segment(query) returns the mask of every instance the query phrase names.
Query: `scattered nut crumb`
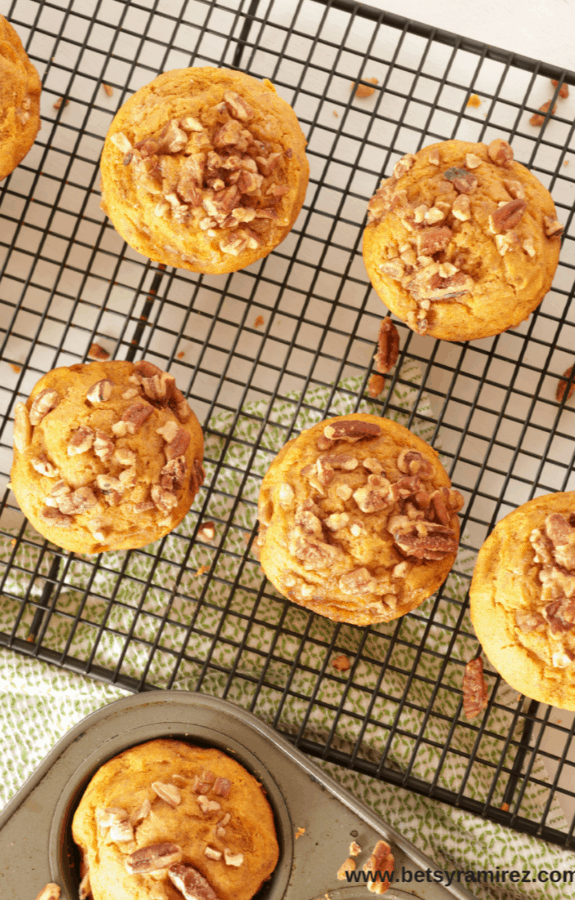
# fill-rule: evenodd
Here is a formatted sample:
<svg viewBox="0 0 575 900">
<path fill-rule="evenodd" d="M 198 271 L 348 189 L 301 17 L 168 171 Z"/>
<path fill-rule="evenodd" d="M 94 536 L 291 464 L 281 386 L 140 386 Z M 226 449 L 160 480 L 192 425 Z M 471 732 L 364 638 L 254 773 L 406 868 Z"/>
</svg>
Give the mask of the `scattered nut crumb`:
<svg viewBox="0 0 575 900">
<path fill-rule="evenodd" d="M 69 103 L 69 99 L 64 100 L 64 98 L 60 97 L 54 102 L 53 107 L 54 108 L 58 110 L 61 108 L 61 107 L 63 103 L 66 107 Z"/>
<path fill-rule="evenodd" d="M 108 360 L 110 358 L 110 354 L 102 347 L 97 343 L 95 342 L 90 345 L 88 352 L 88 356 L 91 358 L 102 361 Z"/>
<path fill-rule="evenodd" d="M 333 110 L 333 115 L 337 118 L 339 117 L 339 113 L 335 110 Z"/>
<path fill-rule="evenodd" d="M 254 328 L 258 328 L 264 325 L 264 319 L 262 315 L 258 315 L 255 320 L 254 323 Z"/>
<path fill-rule="evenodd" d="M 481 101 L 480 97 L 476 94 L 471 94 L 467 102 L 467 107 L 473 107 L 477 108 L 481 105 Z"/>
<path fill-rule="evenodd" d="M 9 365 L 15 373 L 17 373 L 21 372 L 21 366 L 18 365 L 13 363 L 9 363 Z"/>
<path fill-rule="evenodd" d="M 197 533 L 198 538 L 208 541 L 212 541 L 215 536 L 215 523 L 211 521 L 206 522 L 202 523 Z"/>
<path fill-rule="evenodd" d="M 503 811 L 509 811 L 509 807 L 510 808 L 508 803 L 503 803 L 500 808 Z"/>
<path fill-rule="evenodd" d="M 183 359 L 185 352 L 183 351 L 181 351 L 177 353 L 177 358 L 179 359 Z"/>
<path fill-rule="evenodd" d="M 336 670 L 344 672 L 350 669 L 350 663 L 347 657 L 343 655 L 339 655 L 333 660 L 331 664 Z"/>
<path fill-rule="evenodd" d="M 563 163 L 564 166 L 568 166 L 569 164 L 569 160 L 565 160 Z"/>
<path fill-rule="evenodd" d="M 358 856 L 361 852 L 361 847 L 356 841 L 352 841 L 349 847 L 349 855 L 352 857 Z"/>
<path fill-rule="evenodd" d="M 539 127 L 544 123 L 545 119 L 545 115 L 541 115 L 538 113 L 534 113 L 531 117 L 529 121 L 532 126 Z M 551 104 L 551 100 L 548 100 L 541 106 L 539 108 L 540 113 L 547 113 Z M 554 105 L 550 115 L 553 115 L 556 111 L 556 105 Z"/>
<path fill-rule="evenodd" d="M 559 97 L 566 99 L 569 95 L 569 88 L 567 84 L 563 83 L 559 91 Z M 551 79 L 551 83 L 554 88 L 558 88 L 558 80 Z"/>
<path fill-rule="evenodd" d="M 348 872 L 353 872 L 356 868 L 356 864 L 355 860 L 350 857 L 341 865 L 337 873 L 338 880 L 346 880 L 346 876 Z"/>
<path fill-rule="evenodd" d="M 17 542 L 16 539 L 12 539 L 10 542 L 11 547 L 12 546 L 15 546 Z"/>
<path fill-rule="evenodd" d="M 559 380 L 556 391 L 556 398 L 557 402 L 562 403 L 566 389 L 573 370 L 573 366 L 570 366 L 563 374 L 562 379 Z M 575 390 L 575 380 L 569 386 L 567 396 L 565 402 L 569 400 Z"/>
<path fill-rule="evenodd" d="M 375 92 L 375 88 L 372 88 L 365 84 L 354 82 L 352 82 L 350 86 L 350 90 L 355 92 L 355 96 L 359 98 L 365 98 L 371 96 Z M 370 78 L 364 78 L 363 81 L 367 81 L 375 85 L 378 84 L 378 79 L 372 77 Z"/>
<path fill-rule="evenodd" d="M 378 374 L 373 374 L 370 378 L 368 384 L 368 393 L 370 397 L 374 399 L 378 397 L 382 392 L 384 388 L 385 384 L 385 380 L 382 375 Z"/>
<path fill-rule="evenodd" d="M 205 574 L 209 571 L 210 567 L 209 565 L 204 565 L 199 567 L 195 574 L 195 577 L 199 577 Z"/>
<path fill-rule="evenodd" d="M 114 92 L 112 87 L 104 83 L 102 85 L 103 89 L 108 96 L 112 96 Z"/>
<path fill-rule="evenodd" d="M 397 361 L 399 352 L 399 333 L 390 316 L 388 316 L 381 321 L 378 336 L 378 347 L 377 352 L 374 357 L 376 371 L 380 374 L 387 374 L 395 365 Z"/>
<path fill-rule="evenodd" d="M 299 838 L 305 833 L 306 829 L 302 827 L 298 827 L 295 833 L 295 840 L 299 839 Z"/>
</svg>

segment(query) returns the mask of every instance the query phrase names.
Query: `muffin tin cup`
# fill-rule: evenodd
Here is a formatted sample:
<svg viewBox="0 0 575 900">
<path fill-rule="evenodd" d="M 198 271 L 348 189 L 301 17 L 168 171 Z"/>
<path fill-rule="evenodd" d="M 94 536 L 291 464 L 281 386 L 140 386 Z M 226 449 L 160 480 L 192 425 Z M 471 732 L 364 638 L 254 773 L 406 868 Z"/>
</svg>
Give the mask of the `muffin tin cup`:
<svg viewBox="0 0 575 900">
<path fill-rule="evenodd" d="M 438 866 L 271 729 L 251 714 L 228 702 L 194 693 L 159 691 L 133 695 L 103 707 L 82 721 L 63 737 L 6 808 L 0 819 L 0 871 L 2 875 L 2 895 L 15 900 L 30 900 L 49 881 L 62 887 L 61 900 L 78 900 L 79 854 L 70 834 L 73 815 L 88 782 L 102 764 L 132 746 L 163 737 L 216 748 L 233 757 L 261 782 L 273 810 L 280 848 L 279 864 L 255 897 L 259 900 L 318 900 L 364 900 L 369 895 L 365 884 L 346 885 L 337 879 L 337 871 L 348 856 L 351 840 L 363 847 L 357 860 L 359 871 L 379 838 L 390 842 L 395 859 L 395 873 L 411 872 L 411 882 L 391 887 L 385 894 L 387 900 L 403 900 L 407 897 L 434 900 L 453 897 L 468 900 L 474 896 L 461 886 L 416 882 L 416 872 L 438 871 Z"/>
</svg>

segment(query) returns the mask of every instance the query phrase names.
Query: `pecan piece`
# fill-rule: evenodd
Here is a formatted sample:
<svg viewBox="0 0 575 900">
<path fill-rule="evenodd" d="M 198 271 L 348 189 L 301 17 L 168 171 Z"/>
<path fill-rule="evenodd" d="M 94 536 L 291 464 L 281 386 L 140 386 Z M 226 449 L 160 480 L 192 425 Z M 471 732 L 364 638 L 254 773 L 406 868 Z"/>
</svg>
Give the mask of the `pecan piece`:
<svg viewBox="0 0 575 900">
<path fill-rule="evenodd" d="M 238 94 L 232 91 L 224 92 L 223 98 L 230 114 L 241 121 L 247 121 L 253 118 L 254 112 L 247 102 Z"/>
<path fill-rule="evenodd" d="M 114 440 L 102 431 L 96 431 L 94 437 L 93 446 L 93 450 L 95 454 L 100 460 L 104 461 L 110 458 L 114 454 L 115 446 Z"/>
<path fill-rule="evenodd" d="M 473 718 L 480 714 L 487 706 L 488 691 L 483 672 L 483 665 L 481 657 L 479 656 L 466 663 L 463 679 L 463 701 L 464 713 L 467 719 Z"/>
<path fill-rule="evenodd" d="M 125 864 L 126 869 L 129 874 L 144 874 L 166 868 L 178 863 L 182 860 L 183 853 L 179 845 L 171 842 L 162 842 L 142 847 L 132 853 L 126 857 Z"/>
<path fill-rule="evenodd" d="M 392 321 L 389 315 L 381 321 L 378 336 L 378 348 L 374 358 L 376 371 L 380 374 L 385 374 L 389 372 L 397 362 L 399 351 L 399 334 L 395 325 Z"/>
<path fill-rule="evenodd" d="M 559 380 L 556 391 L 556 398 L 558 402 L 562 402 L 568 386 L 567 394 L 565 401 L 569 400 L 575 390 L 575 380 L 571 380 L 573 371 L 573 366 L 570 366 L 563 374 L 562 379 Z"/>
<path fill-rule="evenodd" d="M 73 519 L 71 516 L 61 513 L 59 509 L 51 506 L 45 506 L 41 512 L 41 518 L 49 524 L 61 527 L 68 527 L 73 523 Z"/>
<path fill-rule="evenodd" d="M 57 884 L 53 883 L 47 883 L 42 889 L 37 896 L 35 900 L 59 900 L 61 892 L 60 888 Z"/>
<path fill-rule="evenodd" d="M 365 439 L 373 439 L 381 436 L 382 432 L 380 426 L 374 423 L 366 422 L 359 420 L 344 420 L 326 425 L 323 432 L 324 436 L 330 441 L 336 441 L 340 440 L 350 442 L 354 442 Z"/>
<path fill-rule="evenodd" d="M 496 164 L 502 166 L 507 166 L 513 159 L 513 151 L 509 143 L 502 139 L 494 139 L 488 146 L 488 154 L 490 159 Z"/>
<path fill-rule="evenodd" d="M 27 407 L 25 403 L 20 402 L 15 405 L 14 410 L 13 442 L 16 449 L 21 453 L 25 451 L 30 444 L 31 436 L 31 426 L 30 419 Z"/>
<path fill-rule="evenodd" d="M 403 449 L 400 453 L 397 459 L 397 466 L 400 471 L 409 475 L 418 475 L 423 478 L 429 477 L 432 472 L 432 467 L 430 462 L 418 451 L 411 449 Z"/>
<path fill-rule="evenodd" d="M 344 655 L 339 655 L 333 659 L 331 665 L 338 671 L 344 672 L 349 670 L 351 666 L 348 658 Z"/>
<path fill-rule="evenodd" d="M 181 802 L 181 793 L 177 786 L 157 781 L 150 785 L 156 794 L 173 808 L 176 808 Z"/>
<path fill-rule="evenodd" d="M 441 226 L 433 228 L 424 228 L 417 236 L 418 255 L 431 256 L 447 248 L 452 236 L 452 230 L 447 226 Z"/>
<path fill-rule="evenodd" d="M 152 486 L 151 491 L 151 498 L 158 509 L 165 515 L 178 505 L 178 499 L 176 495 L 170 491 L 165 489 L 160 485 L 157 484 Z"/>
<path fill-rule="evenodd" d="M 243 853 L 232 853 L 226 846 L 224 849 L 224 856 L 225 864 L 229 866 L 235 867 L 239 867 L 243 864 L 244 858 Z"/>
<path fill-rule="evenodd" d="M 366 567 L 362 567 L 345 574 L 340 577 L 338 584 L 341 591 L 346 594 L 355 594 L 362 595 L 375 592 L 377 585 L 377 581 Z"/>
<path fill-rule="evenodd" d="M 93 429 L 88 426 L 81 426 L 75 430 L 68 444 L 67 451 L 68 456 L 80 455 L 91 449 L 94 443 L 95 435 Z"/>
<path fill-rule="evenodd" d="M 60 395 L 56 390 L 50 389 L 44 389 L 35 398 L 31 406 L 29 414 L 29 420 L 31 425 L 38 425 L 46 415 L 54 409 L 60 401 Z"/>
<path fill-rule="evenodd" d="M 133 374 L 130 378 L 130 382 L 134 378 L 137 383 L 141 383 L 144 378 L 150 378 L 156 375 L 162 375 L 162 370 L 158 366 L 146 360 L 140 360 L 134 365 Z"/>
<path fill-rule="evenodd" d="M 352 872 L 355 871 L 357 865 L 354 859 L 348 857 L 345 861 L 340 867 L 337 873 L 338 880 L 346 880 L 348 876 L 348 872 Z"/>
<path fill-rule="evenodd" d="M 66 493 L 61 499 L 58 506 L 61 512 L 68 515 L 77 515 L 83 513 L 92 508 L 98 503 L 98 499 L 90 487 L 84 486 L 70 493 Z"/>
<path fill-rule="evenodd" d="M 545 233 L 548 238 L 560 237 L 562 235 L 564 228 L 562 224 L 555 218 L 546 216 L 544 218 L 544 223 Z"/>
<path fill-rule="evenodd" d="M 388 843 L 380 839 L 377 843 L 368 861 L 363 867 L 364 873 L 372 875 L 373 881 L 368 881 L 368 891 L 375 893 L 382 894 L 388 889 L 394 869 L 394 858 L 391 852 L 391 849 Z"/>
<path fill-rule="evenodd" d="M 452 167 L 443 173 L 443 177 L 452 184 L 458 193 L 470 194 L 476 190 L 478 183 L 478 179 L 473 173 L 464 168 Z"/>
<path fill-rule="evenodd" d="M 526 201 L 518 198 L 510 201 L 497 209 L 491 216 L 492 225 L 494 230 L 498 232 L 507 232 L 514 228 L 520 221 L 527 207 Z"/>
<path fill-rule="evenodd" d="M 355 96 L 359 98 L 365 98 L 370 96 L 375 92 L 375 88 L 365 84 L 355 82 L 351 82 L 350 86 L 350 90 L 355 92 Z M 362 79 L 369 82 L 374 85 L 378 84 L 378 79 L 374 77 L 366 78 Z"/>
<path fill-rule="evenodd" d="M 136 401 L 127 408 L 122 415 L 121 420 L 126 426 L 128 433 L 135 434 L 153 412 L 153 407 L 147 403 Z"/>
<path fill-rule="evenodd" d="M 382 375 L 378 374 L 372 374 L 368 382 L 368 386 L 367 391 L 370 398 L 375 399 L 380 396 L 385 386 L 385 380 Z"/>
<path fill-rule="evenodd" d="M 35 471 L 44 476 L 50 478 L 55 478 L 59 476 L 59 470 L 50 462 L 45 454 L 41 453 L 36 457 L 32 458 L 30 462 Z"/>
<path fill-rule="evenodd" d="M 353 497 L 361 511 L 367 514 L 382 510 L 392 502 L 392 498 L 390 490 L 391 486 L 388 480 L 377 475 L 368 476 L 367 484 L 355 490 Z"/>
<path fill-rule="evenodd" d="M 543 125 L 547 114 L 551 116 L 556 113 L 557 107 L 555 103 L 550 113 L 549 112 L 552 100 L 548 100 L 539 107 L 539 112 L 532 115 L 529 121 L 532 126 L 539 127 Z"/>
<path fill-rule="evenodd" d="M 161 489 L 171 493 L 175 493 L 181 489 L 184 483 L 187 469 L 185 457 L 181 456 L 171 458 L 161 470 L 159 482 Z"/>
<path fill-rule="evenodd" d="M 181 864 L 177 864 L 171 866 L 168 870 L 169 877 L 173 884 L 180 892 L 183 896 L 185 900 L 219 900 L 218 896 L 206 880 L 196 869 L 189 865 Z"/>
<path fill-rule="evenodd" d="M 105 402 L 110 399 L 114 383 L 108 379 L 102 379 L 94 384 L 88 391 L 86 396 L 87 400 L 93 403 Z"/>
<path fill-rule="evenodd" d="M 544 625 L 546 620 L 538 613 L 533 613 L 523 610 L 515 610 L 515 620 L 518 627 L 523 633 L 530 633 Z"/>
<path fill-rule="evenodd" d="M 411 527 L 409 531 L 399 530 L 392 530 L 394 541 L 401 551 L 407 555 L 419 559 L 441 559 L 448 555 L 456 553 L 458 546 L 453 529 L 433 523 L 410 522 Z"/>
<path fill-rule="evenodd" d="M 569 598 L 562 596 L 544 606 L 543 615 L 549 624 L 551 633 L 557 635 L 572 630 L 575 624 L 575 598 Z"/>
<path fill-rule="evenodd" d="M 295 499 L 295 493 L 290 484 L 284 482 L 280 484 L 278 492 L 278 498 L 280 505 L 284 508 L 291 508 Z"/>
<path fill-rule="evenodd" d="M 559 90 L 559 97 L 566 99 L 569 95 L 569 89 L 567 84 L 564 82 Z M 558 87 L 558 80 L 551 79 L 551 83 L 555 89 Z"/>
<path fill-rule="evenodd" d="M 415 155 L 411 154 L 405 154 L 399 161 L 395 163 L 393 172 L 396 179 L 401 177 L 411 170 L 416 161 Z"/>
<path fill-rule="evenodd" d="M 165 452 L 167 460 L 169 461 L 178 457 L 183 457 L 191 440 L 190 433 L 179 427 L 175 435 L 165 447 Z"/>
</svg>

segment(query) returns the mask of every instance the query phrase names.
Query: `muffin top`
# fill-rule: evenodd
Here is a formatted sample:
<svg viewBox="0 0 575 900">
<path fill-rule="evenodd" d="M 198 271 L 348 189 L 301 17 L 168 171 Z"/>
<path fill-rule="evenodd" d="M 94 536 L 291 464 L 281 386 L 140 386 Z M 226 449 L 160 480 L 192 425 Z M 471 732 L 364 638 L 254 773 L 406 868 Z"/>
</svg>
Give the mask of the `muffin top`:
<svg viewBox="0 0 575 900">
<path fill-rule="evenodd" d="M 566 709 L 575 709 L 575 505 L 575 491 L 541 496 L 519 507 L 500 521 L 481 548 L 474 571 L 470 593 L 470 607 L 473 626 L 489 660 L 511 686 L 530 697 Z"/>
<path fill-rule="evenodd" d="M 32 146 L 40 125 L 39 111 L 41 86 L 39 75 L 29 59 L 15 30 L 4 17 L 0 15 L 0 181 L 6 177 L 21 161 Z"/>
<path fill-rule="evenodd" d="M 203 438 L 199 422 L 175 384 L 175 378 L 149 362 L 105 361 L 54 369 L 37 382 L 26 404 L 20 403 L 15 407 L 14 458 L 11 475 L 12 487 L 22 510 L 37 530 L 62 548 L 88 553 L 141 546 L 174 529 L 186 513 L 204 477 L 202 466 Z"/>
<path fill-rule="evenodd" d="M 309 169 L 305 155 L 306 143 L 295 114 L 267 79 L 262 83 L 244 73 L 208 67 L 169 71 L 135 93 L 121 108 L 108 131 L 102 158 L 102 180 L 103 206 L 119 233 L 134 247 L 152 259 L 201 272 L 225 272 L 239 269 L 268 254 L 288 233 L 304 201 Z"/>
<path fill-rule="evenodd" d="M 458 545 L 459 529 L 457 512 L 464 500 L 453 488 L 435 450 L 404 427 L 392 421 L 363 413 L 327 419 L 306 431 L 282 449 L 267 472 L 262 485 L 258 507 L 260 526 L 258 541 L 263 571 L 277 589 L 291 600 L 332 619 L 360 625 L 397 618 L 420 604 L 444 581 L 454 561 Z"/>
<path fill-rule="evenodd" d="M 81 849 L 84 886 L 90 890 L 94 900 L 190 900 L 193 896 L 206 900 L 250 900 L 276 867 L 279 851 L 272 811 L 261 785 L 242 765 L 216 749 L 196 747 L 177 740 L 159 739 L 131 748 L 104 764 L 90 782 L 74 816 L 72 830 L 74 839 Z"/>
<path fill-rule="evenodd" d="M 375 290 L 390 309 L 416 332 L 447 340 L 471 340 L 494 335 L 520 323 L 534 310 L 550 287 L 559 257 L 561 228 L 550 193 L 525 167 L 514 161 L 512 147 L 504 140 L 495 140 L 488 145 L 452 140 L 428 146 L 414 155 L 405 155 L 395 166 L 393 176 L 383 182 L 369 204 L 363 249 L 364 261 Z"/>
</svg>

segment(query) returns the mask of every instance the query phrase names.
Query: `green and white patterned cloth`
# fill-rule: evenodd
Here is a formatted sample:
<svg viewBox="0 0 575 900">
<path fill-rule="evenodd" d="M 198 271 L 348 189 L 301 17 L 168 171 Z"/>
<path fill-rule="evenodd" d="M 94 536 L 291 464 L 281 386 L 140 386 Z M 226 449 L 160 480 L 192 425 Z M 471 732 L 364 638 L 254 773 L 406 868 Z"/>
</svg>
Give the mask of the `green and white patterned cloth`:
<svg viewBox="0 0 575 900">
<path fill-rule="evenodd" d="M 397 622 L 371 627 L 366 642 L 364 629 L 337 625 L 275 598 L 269 587 L 261 594 L 262 574 L 256 559 L 245 560 L 245 536 L 257 526 L 255 505 L 261 478 L 292 427 L 296 433 L 327 416 L 357 411 L 380 413 L 381 406 L 362 394 L 360 380 L 350 380 L 335 388 L 312 388 L 299 398 L 276 400 L 270 410 L 263 401 L 248 404 L 238 417 L 220 414 L 211 424 L 206 444 L 207 481 L 214 488 L 201 518 L 224 522 L 214 548 L 178 539 L 192 534 L 200 515 L 202 495 L 180 527 L 163 542 L 160 563 L 153 554 L 105 553 L 97 569 L 79 556 L 66 558 L 63 585 L 42 638 L 42 645 L 139 680 L 145 671 L 147 682 L 161 688 L 196 690 L 228 699 L 292 734 L 300 731 L 305 716 L 305 736 L 349 753 L 361 742 L 360 757 L 377 761 L 387 748 L 387 764 L 429 782 L 440 769 L 438 784 L 458 791 L 464 777 L 466 794 L 484 802 L 513 721 L 518 695 L 504 684 L 500 685 L 476 762 L 466 775 L 467 763 L 477 737 L 477 728 L 468 728 L 461 712 L 461 663 L 475 654 L 477 646 L 468 618 L 457 630 L 457 640 L 448 646 L 462 612 L 467 582 L 451 574 L 439 603 L 428 600 L 418 612 Z M 437 862 L 437 869 L 466 871 L 502 868 L 540 872 L 575 870 L 575 855 L 454 808 L 324 762 L 331 775 Z M 125 695 L 125 691 L 1 649 L 0 654 L 0 695 L 6 724 L 0 735 L 0 805 L 4 805 L 62 735 L 89 713 Z M 0 603 L 0 630 L 26 637 L 34 613 L 27 605 L 22 619 L 19 598 L 41 595 L 52 557 L 33 543 L 21 542 Z M 434 434 L 429 400 L 420 392 L 420 370 L 407 362 L 392 396 L 393 416 L 425 439 Z M 466 887 L 480 899 L 569 897 L 573 888 L 551 882 L 490 885 L 471 883 Z M 548 798 L 548 778 L 542 761 L 537 759 L 521 800 L 521 814 L 538 821 Z M 330 646 L 350 658 L 352 686 L 330 666 Z M 546 817 L 547 824 L 566 830 L 563 813 L 556 802 Z M 457 716 L 457 746 L 461 753 L 442 754 Z M 190 661 L 183 660 L 174 676 L 174 658 L 186 639 Z M 7 563 L 15 551 L 7 538 L 0 546 L 0 563 Z M 474 558 L 461 554 L 455 569 L 470 572 Z M 502 776 L 491 803 L 501 804 L 506 781 Z M 414 674 L 406 703 L 402 703 L 407 672 Z M 389 729 L 401 715 L 392 745 L 386 748 Z M 332 737 L 333 708 L 344 710 Z M 399 635 L 390 660 L 386 656 L 393 634 Z M 209 584 L 197 572 L 203 567 L 211 568 Z M 415 653 L 423 640 L 425 650 L 415 668 Z M 169 623 L 162 628 L 161 621 L 169 601 Z M 237 578 L 237 588 L 230 597 L 229 581 Z M 103 623 L 106 627 L 96 645 L 95 636 Z M 417 743 L 413 736 L 422 733 L 427 740 Z M 421 710 L 432 710 L 425 720 Z"/>
</svg>

